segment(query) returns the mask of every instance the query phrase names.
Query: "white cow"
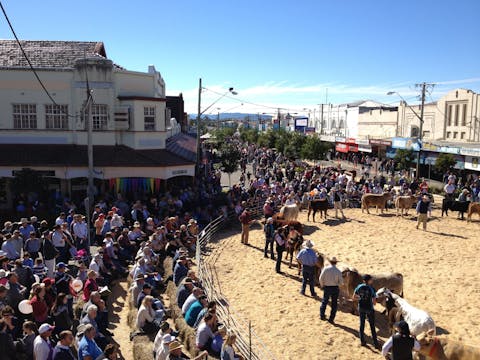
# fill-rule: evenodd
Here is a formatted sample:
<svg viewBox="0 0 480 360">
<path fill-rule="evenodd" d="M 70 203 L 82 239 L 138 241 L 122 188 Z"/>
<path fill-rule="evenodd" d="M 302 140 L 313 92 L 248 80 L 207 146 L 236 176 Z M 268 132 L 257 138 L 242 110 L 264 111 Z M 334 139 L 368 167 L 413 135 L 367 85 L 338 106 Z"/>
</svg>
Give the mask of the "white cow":
<svg viewBox="0 0 480 360">
<path fill-rule="evenodd" d="M 409 304 L 407 301 L 396 294 L 392 293 L 389 289 L 383 288 L 377 292 L 377 296 L 382 295 L 378 293 L 382 290 L 385 295 L 390 296 L 394 299 L 396 305 L 400 310 L 403 320 L 408 324 L 410 329 L 410 333 L 414 336 L 418 335 L 424 332 L 428 332 L 436 334 L 436 327 L 434 321 L 428 313 Z"/>
</svg>

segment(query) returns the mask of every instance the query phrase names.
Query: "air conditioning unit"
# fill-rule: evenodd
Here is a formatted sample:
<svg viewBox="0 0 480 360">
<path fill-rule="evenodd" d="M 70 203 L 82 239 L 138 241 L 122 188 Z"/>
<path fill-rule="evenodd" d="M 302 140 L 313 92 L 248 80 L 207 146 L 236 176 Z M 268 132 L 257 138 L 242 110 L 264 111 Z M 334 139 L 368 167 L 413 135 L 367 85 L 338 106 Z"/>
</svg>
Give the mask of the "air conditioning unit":
<svg viewBox="0 0 480 360">
<path fill-rule="evenodd" d="M 126 106 L 120 106 L 115 108 L 114 116 L 115 130 L 129 130 L 130 126 L 130 107 Z"/>
</svg>

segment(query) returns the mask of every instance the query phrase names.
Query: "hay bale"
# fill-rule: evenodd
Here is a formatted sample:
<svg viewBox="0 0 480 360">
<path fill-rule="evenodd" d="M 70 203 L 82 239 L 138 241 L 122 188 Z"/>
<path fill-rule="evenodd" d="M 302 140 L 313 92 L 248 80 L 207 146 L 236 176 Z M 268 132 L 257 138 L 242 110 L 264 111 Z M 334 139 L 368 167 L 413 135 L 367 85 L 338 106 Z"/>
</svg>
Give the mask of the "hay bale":
<svg viewBox="0 0 480 360">
<path fill-rule="evenodd" d="M 179 335 L 183 341 L 186 350 L 190 355 L 194 356 L 198 355 L 198 351 L 196 345 L 196 337 L 195 330 L 188 325 L 182 317 L 177 317 L 175 320 L 175 324 L 176 328 L 179 333 Z"/>
<path fill-rule="evenodd" d="M 139 335 L 134 337 L 133 344 L 133 356 L 134 360 L 139 360 L 152 359 L 153 355 L 153 343 L 152 339 L 148 336 L 144 335 Z"/>
</svg>

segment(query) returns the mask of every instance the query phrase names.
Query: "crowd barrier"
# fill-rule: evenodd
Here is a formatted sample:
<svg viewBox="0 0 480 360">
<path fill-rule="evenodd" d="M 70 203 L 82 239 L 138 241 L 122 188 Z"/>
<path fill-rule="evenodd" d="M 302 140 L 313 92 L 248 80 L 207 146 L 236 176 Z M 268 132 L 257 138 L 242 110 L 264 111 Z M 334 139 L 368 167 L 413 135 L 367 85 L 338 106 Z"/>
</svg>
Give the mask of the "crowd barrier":
<svg viewBox="0 0 480 360">
<path fill-rule="evenodd" d="M 276 359 L 252 328 L 251 323 L 234 310 L 222 293 L 216 270 L 211 252 L 212 248 L 211 243 L 216 240 L 219 232 L 229 226 L 236 226 L 238 223 L 237 214 L 232 210 L 227 213 L 211 221 L 202 231 L 199 235 L 197 242 L 196 261 L 198 268 L 198 275 L 201 280 L 209 300 L 217 302 L 217 315 L 221 323 L 225 324 L 228 329 L 234 332 L 237 336 L 236 346 L 239 352 L 245 359 L 252 360 L 267 360 Z M 252 219 L 263 217 L 263 210 L 264 198 L 258 198 L 253 200 L 249 207 Z"/>
</svg>

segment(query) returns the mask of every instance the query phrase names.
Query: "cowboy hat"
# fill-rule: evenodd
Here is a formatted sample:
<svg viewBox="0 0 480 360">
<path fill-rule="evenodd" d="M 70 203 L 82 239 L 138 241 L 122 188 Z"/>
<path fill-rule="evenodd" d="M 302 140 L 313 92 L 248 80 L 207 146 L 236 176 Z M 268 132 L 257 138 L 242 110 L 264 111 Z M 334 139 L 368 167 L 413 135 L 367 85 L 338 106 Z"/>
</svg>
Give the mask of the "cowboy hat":
<svg viewBox="0 0 480 360">
<path fill-rule="evenodd" d="M 315 244 L 310 240 L 305 240 L 303 244 L 303 247 L 306 248 L 312 248 Z"/>
<path fill-rule="evenodd" d="M 176 341 L 172 341 L 169 345 L 169 352 L 171 352 L 178 349 L 182 349 L 183 347 L 184 346 L 179 343 L 181 342 L 179 342 L 175 340 Z"/>
<path fill-rule="evenodd" d="M 337 263 L 338 261 L 336 257 L 334 256 L 328 259 L 330 263 Z"/>
</svg>

